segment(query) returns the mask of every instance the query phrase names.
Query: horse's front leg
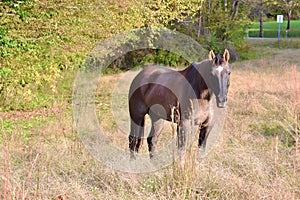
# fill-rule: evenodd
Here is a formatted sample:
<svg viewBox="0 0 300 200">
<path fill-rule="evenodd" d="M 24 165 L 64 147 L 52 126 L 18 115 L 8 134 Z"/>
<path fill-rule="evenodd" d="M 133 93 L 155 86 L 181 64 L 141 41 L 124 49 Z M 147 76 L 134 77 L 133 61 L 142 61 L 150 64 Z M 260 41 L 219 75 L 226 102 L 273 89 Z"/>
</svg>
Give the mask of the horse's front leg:
<svg viewBox="0 0 300 200">
<path fill-rule="evenodd" d="M 201 148 L 205 149 L 207 136 L 208 134 L 209 127 L 207 126 L 202 126 L 201 124 L 199 134 L 198 145 L 199 149 Z"/>
<path fill-rule="evenodd" d="M 179 155 L 180 157 L 184 156 L 186 151 L 187 145 L 188 136 L 190 132 L 191 128 L 191 125 L 190 120 L 185 119 L 180 121 L 180 125 L 178 126 L 177 127 L 177 142 Z"/>
<path fill-rule="evenodd" d="M 201 156 L 198 158 L 203 158 L 205 156 L 206 144 L 209 133 L 212 127 L 213 126 L 207 125 L 200 125 L 198 144 L 199 150 L 199 155 L 197 156 Z"/>
</svg>

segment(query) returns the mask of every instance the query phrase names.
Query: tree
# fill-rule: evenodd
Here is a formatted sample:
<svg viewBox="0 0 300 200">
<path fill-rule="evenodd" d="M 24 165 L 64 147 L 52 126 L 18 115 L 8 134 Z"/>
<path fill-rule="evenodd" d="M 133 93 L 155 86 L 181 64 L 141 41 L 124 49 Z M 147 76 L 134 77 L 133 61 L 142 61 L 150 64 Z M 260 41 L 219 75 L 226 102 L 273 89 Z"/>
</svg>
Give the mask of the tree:
<svg viewBox="0 0 300 200">
<path fill-rule="evenodd" d="M 272 5 L 276 4 L 277 1 L 275 0 L 243 0 L 243 2 L 247 4 L 252 10 L 251 12 L 252 12 L 254 16 L 258 16 L 259 17 L 260 27 L 259 37 L 264 37 L 263 32 L 263 16 L 270 10 L 271 6 Z"/>
<path fill-rule="evenodd" d="M 210 18 L 211 18 L 210 14 L 217 10 L 211 10 L 211 6 L 214 5 L 214 2 L 210 1 L 212 0 L 208 0 L 207 2 L 204 1 L 206 0 L 201 0 L 200 3 L 199 15 L 198 32 L 198 37 L 203 34 L 204 30 L 203 21 L 204 20 L 203 15 L 207 15 L 208 16 L 208 20 L 207 21 L 209 25 L 210 23 Z M 224 12 L 229 14 L 227 17 L 231 20 L 235 20 L 236 17 L 239 12 L 239 6 L 242 1 L 240 0 L 234 0 L 232 1 L 228 0 L 224 0 Z M 203 4 L 206 3 L 207 9 L 207 12 L 204 13 L 204 8 L 202 7 L 206 5 Z M 228 3 L 230 3 L 231 1 L 231 5 L 229 13 L 228 11 Z"/>
<path fill-rule="evenodd" d="M 292 14 L 294 11 L 296 9 L 300 7 L 300 0 L 279 0 L 278 3 L 279 5 L 286 14 L 288 19 L 288 21 L 286 29 L 288 31 L 290 28 L 290 22 L 292 15 Z"/>
<path fill-rule="evenodd" d="M 259 37 L 263 37 L 263 14 L 264 16 L 263 1 L 261 0 L 245 0 L 243 1 L 249 8 L 249 15 L 248 17 L 252 20 L 256 20 L 258 17 L 260 24 L 260 26 Z"/>
<path fill-rule="evenodd" d="M 242 29 L 244 29 L 244 25 L 246 25 L 248 21 L 247 13 L 248 13 L 247 9 L 243 3 L 242 5 L 242 0 L 226 0 L 222 1 L 214 0 L 210 0 L 208 1 L 204 1 L 203 6 L 203 14 L 207 18 L 203 19 L 205 24 L 206 22 L 206 27 L 212 35 L 222 40 L 222 41 L 226 41 L 231 40 L 235 38 L 239 35 L 238 37 L 245 37 L 242 35 L 246 32 Z"/>
<path fill-rule="evenodd" d="M 204 31 L 202 23 L 203 17 L 203 4 L 204 0 L 202 0 L 200 1 L 199 14 L 198 29 L 198 37 L 202 36 L 200 35 L 203 34 Z"/>
</svg>

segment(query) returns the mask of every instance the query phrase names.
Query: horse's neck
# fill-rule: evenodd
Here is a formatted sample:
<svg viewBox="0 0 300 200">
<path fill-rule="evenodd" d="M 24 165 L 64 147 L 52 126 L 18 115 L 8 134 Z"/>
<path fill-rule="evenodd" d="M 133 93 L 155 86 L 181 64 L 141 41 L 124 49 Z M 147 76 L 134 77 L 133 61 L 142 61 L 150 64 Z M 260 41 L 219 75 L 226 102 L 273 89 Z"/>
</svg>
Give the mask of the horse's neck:
<svg viewBox="0 0 300 200">
<path fill-rule="evenodd" d="M 203 77 L 208 77 L 210 72 L 211 65 L 211 61 L 207 59 L 208 60 L 203 60 L 202 62 L 198 63 L 194 63 L 192 64 Z"/>
<path fill-rule="evenodd" d="M 192 87 L 193 87 L 194 91 L 198 98 L 205 99 L 210 99 L 210 96 L 208 91 L 208 87 L 203 77 L 204 76 L 208 76 L 208 69 L 209 65 L 208 60 L 206 60 L 199 63 L 194 63 L 192 64 L 187 68 L 180 72 L 186 77 L 186 78 Z"/>
<path fill-rule="evenodd" d="M 208 59 L 199 63 L 195 63 L 195 67 L 198 71 L 198 73 L 200 73 L 202 81 L 203 81 L 205 85 L 205 89 L 201 94 L 201 98 L 210 101 L 212 96 L 214 93 L 213 94 L 210 84 L 211 86 L 211 79 L 210 81 L 211 73 L 210 75 L 211 71 L 212 64 L 211 60 L 208 60 Z"/>
</svg>

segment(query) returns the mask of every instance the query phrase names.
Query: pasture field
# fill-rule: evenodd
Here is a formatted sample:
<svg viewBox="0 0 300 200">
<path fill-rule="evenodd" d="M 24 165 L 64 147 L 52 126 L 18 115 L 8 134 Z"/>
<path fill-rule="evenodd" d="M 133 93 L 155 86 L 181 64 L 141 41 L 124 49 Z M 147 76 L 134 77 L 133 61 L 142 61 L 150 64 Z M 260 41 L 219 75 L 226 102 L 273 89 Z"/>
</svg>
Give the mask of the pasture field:
<svg viewBox="0 0 300 200">
<path fill-rule="evenodd" d="M 277 38 L 278 36 L 278 23 L 275 21 L 266 21 L 268 22 L 263 22 L 264 37 L 267 38 Z M 290 38 L 300 38 L 300 20 L 291 20 L 291 27 L 288 33 L 287 37 Z M 259 22 L 254 22 L 249 29 L 249 37 L 259 37 Z M 287 21 L 285 20 L 280 26 L 280 33 L 282 38 L 284 38 L 286 37 L 286 33 Z"/>
<path fill-rule="evenodd" d="M 220 138 L 215 148 L 205 159 L 200 160 L 196 158 L 197 149 L 194 145 L 187 153 L 185 164 L 183 168 L 177 163 L 155 173 L 141 174 L 133 174 L 117 172 L 107 168 L 93 158 L 84 147 L 74 129 L 70 105 L 72 97 L 65 97 L 55 103 L 52 109 L 41 109 L 27 112 L 15 111 L 0 114 L 0 199 L 7 199 L 300 199 L 300 87 L 300 70 L 299 49 L 280 49 L 264 45 L 259 48 L 253 44 L 263 58 L 233 63 L 226 122 Z M 118 145 L 126 147 L 128 142 L 127 137 L 122 138 L 116 137 L 117 129 L 111 105 L 112 92 L 123 74 L 102 77 L 95 102 L 100 123 L 108 136 Z M 168 124 L 158 145 L 162 145 L 170 133 Z M 71 78 L 67 84 L 72 84 Z M 145 142 L 142 150 L 146 149 Z"/>
</svg>

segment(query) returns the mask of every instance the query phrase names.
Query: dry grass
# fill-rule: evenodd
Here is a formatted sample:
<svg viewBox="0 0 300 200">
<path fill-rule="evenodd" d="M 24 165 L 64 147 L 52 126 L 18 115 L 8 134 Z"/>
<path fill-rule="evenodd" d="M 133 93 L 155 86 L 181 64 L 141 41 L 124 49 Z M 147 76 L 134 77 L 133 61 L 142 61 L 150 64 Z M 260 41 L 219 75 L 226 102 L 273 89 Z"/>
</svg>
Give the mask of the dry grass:
<svg viewBox="0 0 300 200">
<path fill-rule="evenodd" d="M 287 63 L 280 63 L 273 65 L 271 60 L 250 62 L 237 63 L 233 66 L 230 93 L 230 99 L 224 131 L 217 145 L 209 155 L 201 161 L 197 160 L 196 149 L 192 149 L 187 153 L 186 162 L 184 168 L 180 167 L 179 163 L 175 163 L 163 170 L 150 174 L 130 174 L 113 171 L 105 168 L 92 157 L 83 146 L 73 129 L 71 112 L 65 111 L 52 116 L 21 120 L 1 120 L 0 150 L 0 199 L 153 199 L 300 199 L 300 160 L 299 149 L 300 79 L 300 73 L 295 64 Z M 101 114 L 101 124 L 115 143 L 123 148 L 127 148 L 127 136 L 121 136 L 122 140 L 113 137 L 116 133 L 117 127 L 111 113 L 110 94 L 120 77 L 104 80 L 99 89 L 99 95 L 96 102 L 98 110 Z M 171 130 L 166 129 L 163 134 L 166 138 L 171 136 Z M 164 138 L 158 145 L 162 145 Z"/>
</svg>

